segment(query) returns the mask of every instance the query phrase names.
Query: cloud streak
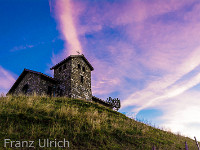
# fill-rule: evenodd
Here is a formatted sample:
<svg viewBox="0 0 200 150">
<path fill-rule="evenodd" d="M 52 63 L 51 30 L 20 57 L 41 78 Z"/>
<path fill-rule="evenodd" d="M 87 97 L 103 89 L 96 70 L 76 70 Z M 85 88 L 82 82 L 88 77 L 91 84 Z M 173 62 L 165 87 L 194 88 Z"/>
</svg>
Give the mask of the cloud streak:
<svg viewBox="0 0 200 150">
<path fill-rule="evenodd" d="M 5 95 L 6 94 L 5 91 L 6 93 L 13 84 L 14 84 L 15 80 L 15 75 L 14 75 L 5 69 L 1 66 L 0 67 L 0 90 L 1 94 L 3 91 Z"/>
<path fill-rule="evenodd" d="M 77 52 L 78 50 L 81 54 L 82 52 L 82 47 L 80 42 L 78 38 L 78 35 L 76 30 L 75 15 L 75 9 L 71 0 L 59 0 L 55 2 L 56 19 L 58 20 L 59 28 L 62 34 L 65 41 L 65 51 L 67 51 L 65 55 L 67 56 L 68 55 L 77 54 L 76 50 Z"/>
<path fill-rule="evenodd" d="M 123 101 L 123 107 L 131 105 L 136 105 L 141 106 L 137 111 L 144 109 L 144 108 L 153 106 L 156 104 L 153 102 L 173 97 L 178 95 L 192 87 L 200 83 L 199 77 L 199 73 L 193 77 L 188 78 L 184 79 L 181 83 L 176 83 L 177 81 L 182 79 L 185 75 L 191 72 L 191 71 L 198 70 L 200 63 L 200 59 L 199 61 L 198 57 L 200 53 L 200 48 L 197 48 L 195 51 L 186 58 L 185 59 L 182 64 L 178 64 L 177 66 L 173 66 L 177 69 L 171 74 L 171 72 L 169 75 L 165 75 L 159 79 L 157 79 L 153 82 L 150 82 L 148 86 L 144 89 L 135 93 L 134 93 L 126 99 L 128 100 Z"/>
<path fill-rule="evenodd" d="M 10 51 L 13 52 L 26 49 L 31 48 L 35 47 L 33 46 L 35 45 L 31 45 L 25 44 L 27 45 L 22 45 L 13 47 Z"/>
</svg>

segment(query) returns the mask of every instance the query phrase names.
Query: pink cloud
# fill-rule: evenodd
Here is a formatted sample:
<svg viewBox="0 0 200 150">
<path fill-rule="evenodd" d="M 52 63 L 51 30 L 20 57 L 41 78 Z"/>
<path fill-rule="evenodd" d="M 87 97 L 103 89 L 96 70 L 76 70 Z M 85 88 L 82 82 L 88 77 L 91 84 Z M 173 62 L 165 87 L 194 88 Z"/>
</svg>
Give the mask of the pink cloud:
<svg viewBox="0 0 200 150">
<path fill-rule="evenodd" d="M 64 54 L 67 55 L 65 56 L 73 54 L 77 54 L 77 52 L 78 50 L 81 54 L 82 52 L 82 47 L 80 41 L 79 41 L 77 32 L 76 27 L 76 20 L 74 17 L 76 16 L 75 11 L 76 13 L 76 10 L 74 6 L 72 1 L 70 0 L 58 0 L 60 1 L 56 1 L 55 9 L 56 11 L 56 17 L 58 21 L 59 25 L 59 28 L 62 34 L 65 41 L 66 41 L 65 46 L 65 52 L 67 49 L 68 54 Z"/>
<path fill-rule="evenodd" d="M 11 73 L 3 68 L 4 67 L 0 66 L 0 92 L 2 93 L 3 92 L 7 92 L 11 87 L 14 83 L 15 82 L 15 78 L 16 76 Z"/>
<path fill-rule="evenodd" d="M 188 5 L 189 5 L 196 1 L 194 0 L 190 1 L 184 0 L 180 1 L 176 0 L 162 1 L 148 1 L 150 2 L 131 0 L 133 1 L 129 1 L 122 5 L 123 4 L 118 4 L 118 6 L 115 6 L 115 4 L 113 9 L 112 10 L 113 5 L 110 5 L 110 9 L 107 9 L 111 11 L 112 11 L 111 16 L 109 16 L 115 24 L 120 25 L 125 25 L 135 23 L 142 23 L 148 19 L 154 17 L 154 16 L 163 15 L 163 14 L 176 11 Z M 120 12 L 119 10 L 120 8 Z"/>
<path fill-rule="evenodd" d="M 200 59 L 199 61 L 198 57 L 200 54 L 200 47 L 198 48 L 197 48 L 189 55 L 184 60 L 181 64 L 176 64 L 172 66 L 175 68 L 172 73 L 171 68 L 168 72 L 168 74 L 165 74 L 161 77 L 157 78 L 153 81 L 149 82 L 148 86 L 144 89 L 140 91 L 136 92 L 131 95 L 125 100 L 123 102 L 123 107 L 130 105 L 136 105 L 140 107 L 137 110 L 137 112 L 145 108 L 154 106 L 161 101 L 165 100 L 174 96 L 180 95 L 181 94 L 187 90 L 200 83 L 199 73 L 195 76 L 188 78 L 184 79 L 181 83 L 182 84 L 178 83 L 175 82 L 181 79 L 182 79 L 184 75 L 186 75 L 192 71 L 194 71 L 200 64 Z"/>
<path fill-rule="evenodd" d="M 92 90 L 94 95 L 99 94 L 97 95 L 101 95 L 104 97 L 108 97 L 111 92 L 118 91 L 126 93 L 127 91 L 135 89 L 137 87 L 127 87 L 126 80 L 125 78 L 136 79 L 134 80 L 138 79 L 139 80 L 144 78 L 144 74 L 140 68 L 138 62 L 137 55 L 132 49 L 129 44 L 125 43 L 121 41 L 115 44 L 117 45 L 113 46 L 108 45 L 107 49 L 111 54 L 111 58 L 110 56 L 109 61 L 105 61 L 105 59 L 99 59 L 94 56 L 93 60 L 91 62 L 93 65 L 95 69 L 93 73 L 92 74 Z"/>
</svg>

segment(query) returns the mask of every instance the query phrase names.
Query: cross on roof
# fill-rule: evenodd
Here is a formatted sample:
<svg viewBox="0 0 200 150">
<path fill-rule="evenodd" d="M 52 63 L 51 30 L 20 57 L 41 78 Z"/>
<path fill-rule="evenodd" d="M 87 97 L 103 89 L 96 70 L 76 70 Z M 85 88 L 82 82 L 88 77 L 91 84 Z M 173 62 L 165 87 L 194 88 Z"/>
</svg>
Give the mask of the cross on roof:
<svg viewBox="0 0 200 150">
<path fill-rule="evenodd" d="M 80 52 L 78 51 L 76 51 L 79 56 L 80 54 Z"/>
</svg>

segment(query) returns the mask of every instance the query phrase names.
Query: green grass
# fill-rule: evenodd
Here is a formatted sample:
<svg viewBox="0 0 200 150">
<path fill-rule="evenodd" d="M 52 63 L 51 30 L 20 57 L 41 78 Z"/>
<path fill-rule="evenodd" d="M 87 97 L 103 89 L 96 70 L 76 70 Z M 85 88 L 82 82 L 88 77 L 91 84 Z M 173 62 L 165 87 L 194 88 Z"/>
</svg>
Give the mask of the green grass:
<svg viewBox="0 0 200 150">
<path fill-rule="evenodd" d="M 172 150 L 181 149 L 185 149 L 185 141 L 187 141 L 188 147 L 193 150 L 197 149 L 195 143 L 192 139 L 161 130 L 129 118 L 122 114 L 95 103 L 89 102 L 82 100 L 62 98 L 57 98 L 39 97 L 35 96 L 31 97 L 21 96 L 16 97 L 12 96 L 0 98 L 0 149 L 4 149 L 4 139 L 10 139 L 13 141 L 35 141 L 35 145 L 36 149 L 39 149 L 38 144 L 39 139 L 61 140 L 65 139 L 69 141 L 69 149 L 110 149 L 123 150 L 127 149 L 146 150 L 151 150 L 153 145 L 155 145 L 157 149 Z M 56 149 L 54 146 L 50 149 Z"/>
</svg>

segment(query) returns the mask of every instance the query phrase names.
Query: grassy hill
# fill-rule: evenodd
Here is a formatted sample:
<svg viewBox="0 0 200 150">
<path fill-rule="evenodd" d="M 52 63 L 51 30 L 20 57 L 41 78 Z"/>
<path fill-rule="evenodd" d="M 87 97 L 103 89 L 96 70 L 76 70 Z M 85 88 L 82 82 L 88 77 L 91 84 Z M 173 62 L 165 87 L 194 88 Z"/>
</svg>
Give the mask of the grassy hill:
<svg viewBox="0 0 200 150">
<path fill-rule="evenodd" d="M 13 141 L 34 141 L 34 145 L 36 149 L 39 149 L 39 139 L 48 139 L 54 141 L 63 141 L 64 137 L 69 143 L 69 148 L 65 147 L 65 149 L 118 149 L 122 149 L 151 150 L 153 145 L 155 145 L 157 149 L 173 150 L 178 149 L 185 149 L 185 141 L 187 141 L 188 147 L 193 150 L 197 149 L 194 141 L 188 138 L 158 129 L 152 127 L 136 121 L 127 117 L 121 113 L 110 110 L 105 107 L 98 104 L 89 102 L 82 100 L 62 98 L 34 97 L 27 97 L 23 96 L 15 97 L 9 96 L 11 97 L 0 97 L 0 149 L 10 149 L 8 148 L 4 148 L 4 140 L 9 139 Z M 52 149 L 60 149 L 53 144 Z M 10 141 L 5 145 L 10 148 Z M 20 146 L 15 143 L 11 146 Z M 42 148 L 46 150 L 51 148 Z M 24 149 L 29 149 L 24 146 Z"/>
</svg>

